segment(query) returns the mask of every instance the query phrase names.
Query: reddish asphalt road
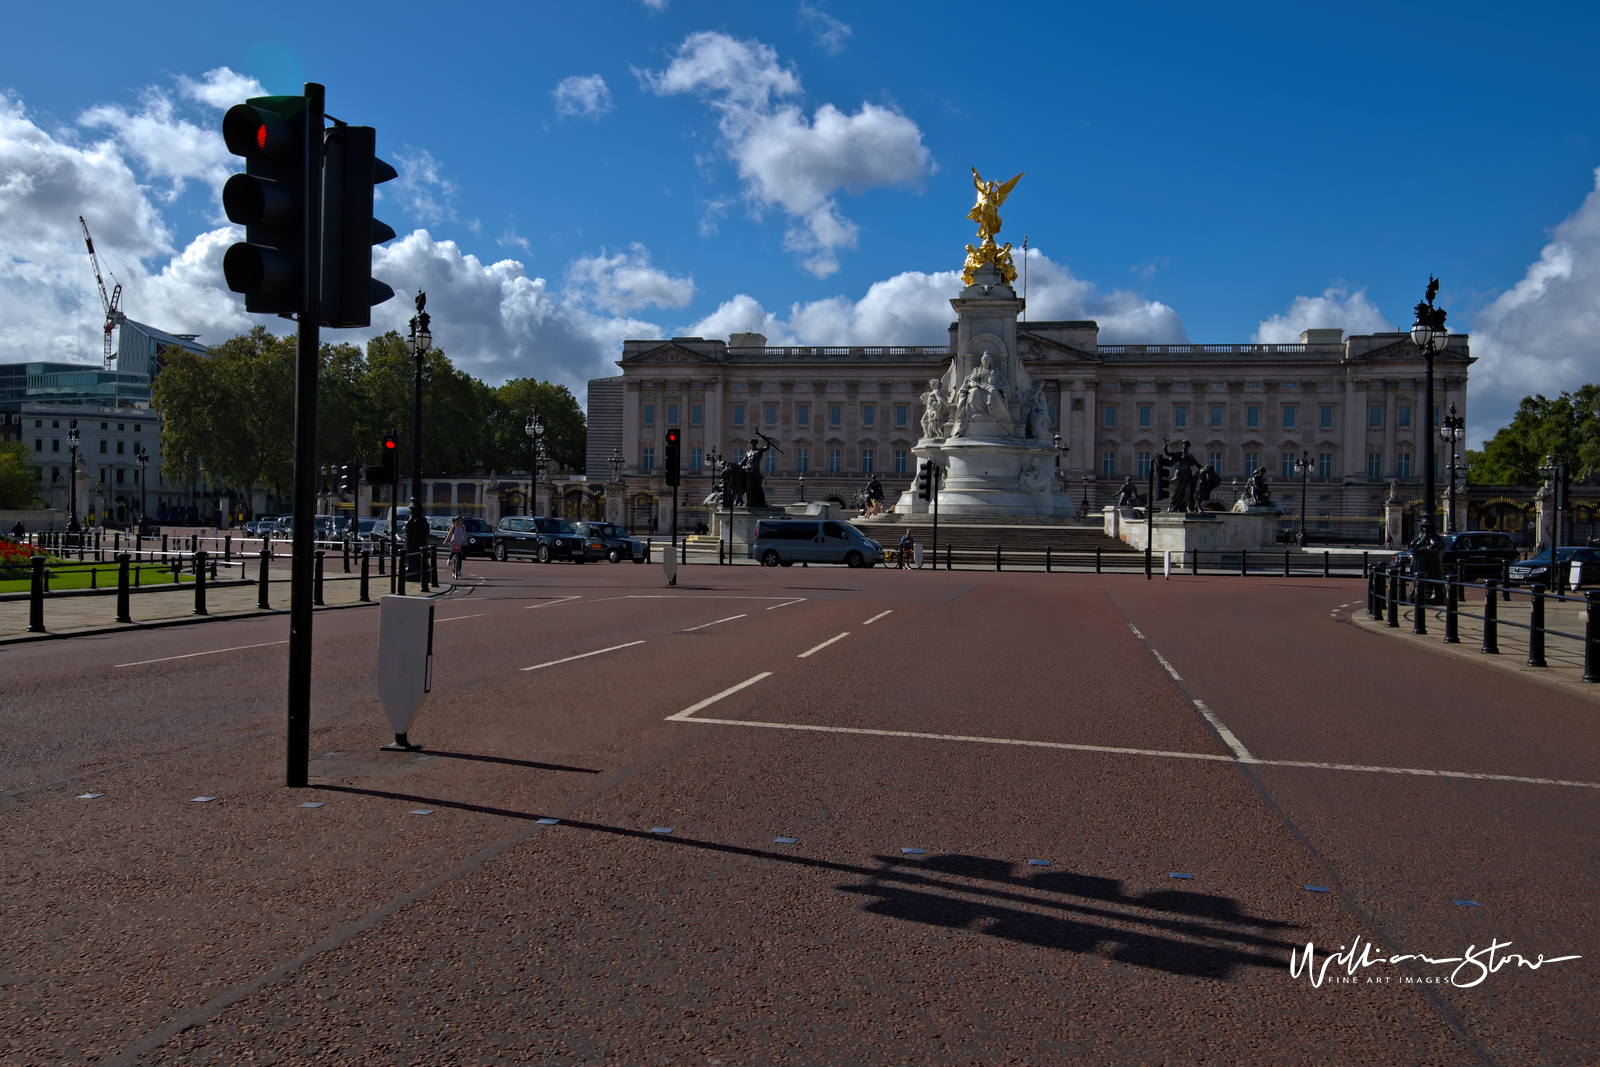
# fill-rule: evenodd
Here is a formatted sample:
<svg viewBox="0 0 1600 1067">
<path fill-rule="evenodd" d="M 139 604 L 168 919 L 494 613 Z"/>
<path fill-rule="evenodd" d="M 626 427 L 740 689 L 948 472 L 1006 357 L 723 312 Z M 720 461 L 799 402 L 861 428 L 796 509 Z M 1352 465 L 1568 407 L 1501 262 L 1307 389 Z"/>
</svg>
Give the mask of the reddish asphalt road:
<svg viewBox="0 0 1600 1067">
<path fill-rule="evenodd" d="M 691 567 L 668 589 L 657 567 L 478 563 L 483 582 L 439 602 L 434 691 L 413 732 L 428 754 L 377 753 L 386 731 L 374 695 L 375 609 L 318 615 L 312 790 L 281 787 L 286 620 L 255 619 L 0 648 L 0 805 L 6 813 L 0 1064 L 465 1063 L 549 1064 L 1593 1063 L 1593 973 L 1600 768 L 1593 702 L 1359 631 L 1343 621 L 1364 590 L 1358 581 L 872 571 Z M 1583 956 L 1480 976 L 1474 963 L 1428 963 L 1497 942 L 1529 957 Z M 1314 942 L 1317 960 L 1360 937 L 1374 963 L 1290 976 L 1290 952 Z"/>
</svg>

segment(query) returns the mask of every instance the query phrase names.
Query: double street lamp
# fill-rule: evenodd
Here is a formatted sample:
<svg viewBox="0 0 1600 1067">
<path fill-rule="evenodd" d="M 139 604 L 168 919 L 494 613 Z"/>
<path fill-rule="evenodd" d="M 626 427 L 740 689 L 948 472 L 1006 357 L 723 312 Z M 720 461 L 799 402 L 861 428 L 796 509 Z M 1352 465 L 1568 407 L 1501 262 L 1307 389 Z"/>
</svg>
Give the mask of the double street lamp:
<svg viewBox="0 0 1600 1067">
<path fill-rule="evenodd" d="M 1299 531 L 1297 537 L 1297 545 L 1303 549 L 1308 546 L 1307 516 L 1307 505 L 1308 479 L 1313 467 L 1313 461 L 1309 450 L 1303 450 L 1301 456 L 1294 461 L 1294 472 L 1301 476 L 1301 501 Z"/>
<path fill-rule="evenodd" d="M 532 459 L 530 473 L 530 488 L 528 498 L 528 516 L 536 515 L 535 510 L 542 441 L 546 429 L 539 407 L 535 404 L 525 424 L 525 432 L 531 441 Z"/>
<path fill-rule="evenodd" d="M 76 487 L 77 457 L 80 437 L 78 427 L 78 421 L 75 417 L 69 421 L 68 437 L 70 458 L 69 473 L 69 520 L 67 528 L 70 533 L 76 534 L 81 532 L 78 516 Z"/>
<path fill-rule="evenodd" d="M 140 444 L 135 455 L 138 468 L 138 477 L 140 488 L 138 531 L 140 536 L 144 535 L 145 529 L 147 470 L 149 459 L 149 453 Z"/>
<path fill-rule="evenodd" d="M 1565 590 L 1565 577 L 1560 570 L 1560 554 L 1563 514 L 1567 506 L 1570 477 L 1570 465 L 1564 461 L 1557 461 L 1552 453 L 1546 456 L 1545 463 L 1537 468 L 1550 490 L 1550 503 L 1554 512 L 1550 550 L 1550 567 L 1549 582 L 1551 590 L 1559 596 Z"/>
<path fill-rule="evenodd" d="M 1456 405 L 1451 402 L 1447 414 L 1441 419 L 1440 438 L 1449 443 L 1449 483 L 1447 489 L 1447 506 L 1445 526 L 1445 533 L 1456 533 L 1457 481 L 1457 443 L 1465 438 L 1464 418 L 1458 415 Z"/>
<path fill-rule="evenodd" d="M 418 313 L 410 319 L 407 345 L 414 358 L 414 393 L 411 466 L 412 478 L 409 513 L 404 529 L 404 543 L 407 554 L 416 553 L 418 573 L 422 567 L 421 553 L 428 539 L 428 526 L 422 511 L 422 394 L 425 354 L 431 349 L 430 316 L 424 311 L 426 299 L 425 293 L 419 290 L 414 302 Z M 410 570 L 409 557 L 405 569 Z"/>
<path fill-rule="evenodd" d="M 1422 416 L 1425 420 L 1424 427 L 1431 427 L 1433 418 L 1434 362 L 1436 354 L 1445 350 L 1448 342 L 1448 332 L 1445 326 L 1446 311 L 1433 305 L 1439 286 L 1438 279 L 1431 277 L 1424 300 L 1415 306 L 1416 319 L 1410 331 L 1412 341 L 1423 353 L 1425 360 L 1425 381 Z M 1419 579 L 1442 579 L 1442 540 L 1438 534 L 1435 513 L 1435 485 L 1433 436 L 1425 430 L 1421 437 L 1429 443 L 1423 459 L 1424 488 L 1423 510 L 1417 535 L 1409 545 Z"/>
</svg>

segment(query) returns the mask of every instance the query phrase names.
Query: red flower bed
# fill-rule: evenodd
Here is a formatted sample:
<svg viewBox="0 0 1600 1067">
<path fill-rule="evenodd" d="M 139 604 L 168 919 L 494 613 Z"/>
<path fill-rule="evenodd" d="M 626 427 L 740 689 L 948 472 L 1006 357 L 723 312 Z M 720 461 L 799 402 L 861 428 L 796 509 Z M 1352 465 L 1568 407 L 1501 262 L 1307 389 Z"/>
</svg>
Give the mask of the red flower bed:
<svg viewBox="0 0 1600 1067">
<path fill-rule="evenodd" d="M 43 550 L 30 545 L 0 541 L 0 566 L 11 565 L 23 565 L 33 554 L 44 554 Z"/>
</svg>

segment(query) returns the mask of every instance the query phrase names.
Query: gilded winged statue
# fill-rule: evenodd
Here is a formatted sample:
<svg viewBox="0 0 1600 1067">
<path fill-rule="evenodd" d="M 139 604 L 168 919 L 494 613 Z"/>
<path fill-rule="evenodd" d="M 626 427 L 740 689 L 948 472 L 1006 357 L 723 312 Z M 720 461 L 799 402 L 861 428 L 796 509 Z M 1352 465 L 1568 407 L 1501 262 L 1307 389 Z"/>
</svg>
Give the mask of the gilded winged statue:
<svg viewBox="0 0 1600 1067">
<path fill-rule="evenodd" d="M 967 285 L 971 285 L 978 270 L 990 263 L 999 270 L 1006 284 L 1013 282 L 1017 275 L 1011 256 L 1011 245 L 997 246 L 994 239 L 1002 225 L 999 209 L 1023 175 L 1019 174 L 1003 184 L 995 181 L 985 182 L 974 166 L 973 178 L 977 199 L 967 218 L 978 223 L 979 245 L 966 245 L 967 254 L 962 277 Z"/>
</svg>

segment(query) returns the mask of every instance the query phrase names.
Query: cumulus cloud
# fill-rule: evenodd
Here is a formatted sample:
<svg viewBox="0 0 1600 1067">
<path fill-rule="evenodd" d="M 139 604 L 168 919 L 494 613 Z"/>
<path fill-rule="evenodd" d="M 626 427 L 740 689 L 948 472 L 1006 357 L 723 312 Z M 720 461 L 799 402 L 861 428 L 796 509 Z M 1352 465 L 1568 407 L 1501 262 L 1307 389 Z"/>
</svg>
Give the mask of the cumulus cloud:
<svg viewBox="0 0 1600 1067">
<path fill-rule="evenodd" d="M 722 146 L 740 174 L 746 200 L 755 212 L 779 205 L 789 218 L 784 246 L 801 257 L 803 267 L 821 279 L 839 270 L 837 251 L 857 247 L 859 227 L 843 216 L 834 197 L 839 189 L 854 195 L 873 188 L 902 186 L 919 189 L 932 161 L 916 123 L 887 108 L 865 102 L 853 115 L 823 103 L 808 120 L 798 105 L 784 101 L 801 93 L 799 76 L 779 62 L 776 50 L 756 40 L 742 41 L 720 32 L 702 31 L 687 36 L 665 71 L 636 71 L 644 86 L 661 95 L 693 94 L 718 111 Z"/>
<path fill-rule="evenodd" d="M 853 34 L 852 27 L 812 6 L 802 2 L 800 6 L 801 24 L 810 28 L 815 38 L 815 45 L 823 49 L 830 55 L 837 55 L 845 49 L 847 41 Z"/>
<path fill-rule="evenodd" d="M 610 91 L 601 75 L 594 74 L 585 76 L 571 76 L 564 79 L 551 92 L 557 117 L 582 117 L 598 119 L 602 115 L 614 109 Z"/>
<path fill-rule="evenodd" d="M 678 308 L 688 304 L 696 291 L 691 277 L 674 277 L 652 266 L 648 250 L 641 243 L 634 243 L 629 250 L 607 258 L 603 249 L 598 255 L 578 258 L 569 267 L 565 292 L 570 300 L 593 304 L 612 314 L 620 314 L 652 305 L 664 308 Z"/>
<path fill-rule="evenodd" d="M 380 193 L 392 192 L 406 211 L 422 223 L 436 225 L 441 222 L 454 220 L 457 216 L 451 199 L 458 190 L 457 184 L 442 174 L 443 165 L 425 149 L 409 149 L 395 155 L 399 176 L 391 186 L 379 186 Z"/>
<path fill-rule="evenodd" d="M 666 10 L 669 5 L 669 0 L 642 0 L 644 6 L 658 12 Z"/>
<path fill-rule="evenodd" d="M 1550 397 L 1600 379 L 1600 239 L 1600 170 L 1595 170 L 1596 188 L 1587 195 L 1578 209 L 1551 232 L 1552 239 L 1542 250 L 1539 260 L 1528 267 L 1522 280 L 1501 295 L 1473 319 L 1472 352 L 1477 359 L 1470 376 L 1469 439 L 1474 447 L 1510 419 L 1521 397 L 1538 392 Z"/>
<path fill-rule="evenodd" d="M 930 273 L 906 272 L 873 284 L 860 300 L 853 301 L 843 295 L 789 306 L 787 317 L 768 311 L 748 294 L 739 294 L 721 304 L 713 313 L 684 329 L 689 336 L 722 337 L 751 328 L 766 335 L 772 345 L 947 345 L 949 324 L 956 317 L 948 301 L 964 287 L 958 271 Z M 1120 290 L 1102 294 L 1094 284 L 1074 277 L 1068 268 L 1049 259 L 1038 249 L 1029 249 L 1028 314 L 1034 320 L 1096 319 L 1101 325 L 1100 339 L 1106 343 L 1182 343 L 1188 339 L 1182 321 L 1172 307 Z"/>
<path fill-rule="evenodd" d="M 202 180 L 219 200 L 223 183 L 239 168 L 239 161 L 229 153 L 217 127 L 200 125 L 178 115 L 172 99 L 165 91 L 151 87 L 142 94 L 139 109 L 132 110 L 116 105 L 103 105 L 88 109 L 80 117 L 77 124 L 88 129 L 101 129 L 127 153 L 141 163 L 149 175 L 167 180 L 168 186 L 160 195 L 170 203 L 184 192 L 187 180 Z"/>
<path fill-rule="evenodd" d="M 198 82 L 180 74 L 178 79 L 180 90 L 186 97 L 217 109 L 225 109 L 244 102 L 248 98 L 269 95 L 262 84 L 255 78 L 235 72 L 224 66 L 208 71 Z"/>
<path fill-rule="evenodd" d="M 1364 289 L 1351 293 L 1345 289 L 1330 286 L 1318 297 L 1296 296 L 1286 312 L 1261 321 L 1258 329 L 1252 337 L 1252 344 L 1298 343 L 1304 330 L 1319 328 L 1342 328 L 1346 335 L 1394 331 L 1394 327 L 1368 299 Z"/>
</svg>

